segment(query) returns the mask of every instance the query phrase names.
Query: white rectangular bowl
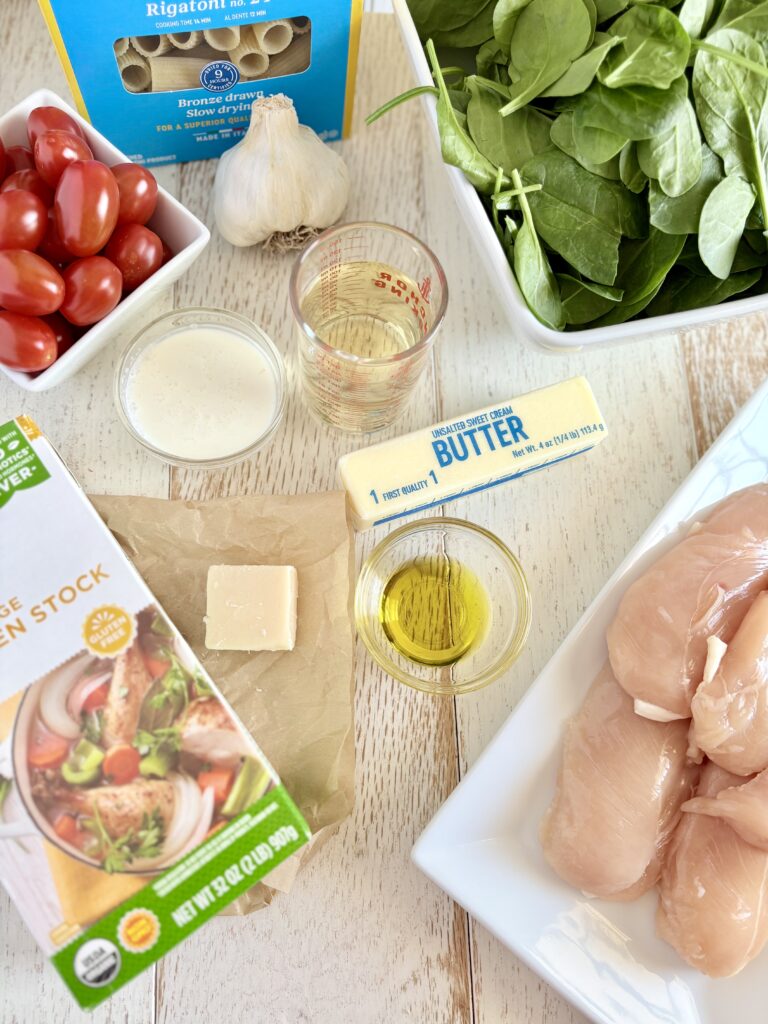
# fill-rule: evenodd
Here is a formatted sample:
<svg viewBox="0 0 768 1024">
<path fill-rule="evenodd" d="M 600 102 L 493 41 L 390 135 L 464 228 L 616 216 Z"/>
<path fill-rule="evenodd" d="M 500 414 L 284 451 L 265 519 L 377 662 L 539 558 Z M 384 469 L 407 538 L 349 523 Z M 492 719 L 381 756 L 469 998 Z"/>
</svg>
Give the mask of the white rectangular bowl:
<svg viewBox="0 0 768 1024">
<path fill-rule="evenodd" d="M 569 332 L 557 331 L 545 326 L 530 311 L 520 291 L 509 263 L 478 193 L 458 168 L 445 164 L 445 170 L 461 215 L 469 230 L 511 325 L 526 340 L 550 350 L 565 352 L 614 344 L 768 310 L 768 294 L 733 300 L 727 303 L 610 326 Z M 418 85 L 433 86 L 433 78 L 417 31 L 405 0 L 393 0 L 395 14 Z M 431 128 L 439 148 L 439 135 L 436 116 L 436 99 L 426 95 L 423 100 Z"/>
<path fill-rule="evenodd" d="M 538 838 L 538 827 L 553 795 L 566 720 L 577 711 L 591 681 L 607 657 L 605 631 L 627 586 L 667 547 L 679 539 L 682 524 L 732 492 L 768 478 L 768 386 L 766 382 L 710 449 L 614 574 L 531 687 L 526 696 L 422 834 L 414 848 L 412 859 L 425 873 L 579 1009 L 600 1024 L 765 1024 L 768 995 L 768 948 L 734 978 L 712 980 L 686 965 L 671 947 L 655 936 L 656 893 L 652 892 L 632 904 L 590 900 L 561 881 L 544 860 Z"/>
<path fill-rule="evenodd" d="M 47 369 L 35 376 L 0 366 L 0 370 L 21 387 L 29 391 L 44 391 L 59 384 L 77 372 L 120 331 L 153 302 L 158 293 L 173 283 L 203 251 L 211 236 L 208 228 L 162 187 L 158 191 L 157 209 L 148 223 L 176 254 L 147 281 L 121 300 L 115 309 L 81 336 L 76 343 Z M 0 137 L 6 145 L 27 145 L 26 120 L 30 111 L 39 106 L 54 106 L 63 110 L 82 126 L 95 158 L 109 165 L 128 162 L 128 158 L 56 94 L 46 89 L 40 89 L 31 94 L 0 117 Z"/>
</svg>

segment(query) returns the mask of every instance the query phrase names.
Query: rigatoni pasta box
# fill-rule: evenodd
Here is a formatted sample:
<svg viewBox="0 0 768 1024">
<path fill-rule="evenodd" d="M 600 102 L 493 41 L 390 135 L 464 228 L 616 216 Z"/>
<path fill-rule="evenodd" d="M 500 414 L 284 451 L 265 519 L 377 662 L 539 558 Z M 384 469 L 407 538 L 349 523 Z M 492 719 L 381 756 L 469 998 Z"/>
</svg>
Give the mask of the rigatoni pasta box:
<svg viewBox="0 0 768 1024">
<path fill-rule="evenodd" d="M 247 127 L 252 101 L 281 92 L 293 99 L 301 121 L 328 141 L 348 133 L 351 119 L 362 4 L 363 0 L 161 0 L 100 0 L 97 10 L 79 0 L 38 0 L 81 114 L 135 161 L 149 165 L 216 157 L 239 140 Z"/>
<path fill-rule="evenodd" d="M 81 1006 L 94 1007 L 167 952 L 308 842 L 309 829 L 278 777 L 166 615 L 47 440 L 26 416 L 0 425 L 0 877 L 37 940 Z"/>
</svg>

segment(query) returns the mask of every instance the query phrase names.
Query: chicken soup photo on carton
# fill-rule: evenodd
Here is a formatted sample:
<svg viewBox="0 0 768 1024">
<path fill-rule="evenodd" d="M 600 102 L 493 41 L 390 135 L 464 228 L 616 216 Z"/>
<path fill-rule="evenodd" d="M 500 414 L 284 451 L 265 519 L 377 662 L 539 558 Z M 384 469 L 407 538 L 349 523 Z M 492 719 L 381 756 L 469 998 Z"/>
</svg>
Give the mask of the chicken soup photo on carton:
<svg viewBox="0 0 768 1024">
<path fill-rule="evenodd" d="M 270 765 L 158 604 L 51 445 L 27 417 L 0 425 L 0 876 L 44 953 L 49 957 L 82 1007 L 96 1006 L 308 842 L 309 829 Z"/>
</svg>

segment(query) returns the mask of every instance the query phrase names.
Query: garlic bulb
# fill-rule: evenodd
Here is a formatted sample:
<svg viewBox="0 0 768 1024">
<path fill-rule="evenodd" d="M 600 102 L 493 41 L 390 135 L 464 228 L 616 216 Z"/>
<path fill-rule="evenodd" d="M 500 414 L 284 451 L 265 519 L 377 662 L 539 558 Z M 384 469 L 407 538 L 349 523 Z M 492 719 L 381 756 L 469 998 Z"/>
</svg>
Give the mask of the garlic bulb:
<svg viewBox="0 0 768 1024">
<path fill-rule="evenodd" d="M 217 226 L 223 237 L 236 246 L 246 246 L 269 240 L 276 236 L 294 236 L 298 239 L 331 225 L 341 216 L 349 197 L 349 175 L 344 161 L 307 126 L 300 125 L 292 101 L 282 93 L 254 101 L 249 130 L 240 142 L 221 156 L 214 184 L 214 213 Z"/>
</svg>

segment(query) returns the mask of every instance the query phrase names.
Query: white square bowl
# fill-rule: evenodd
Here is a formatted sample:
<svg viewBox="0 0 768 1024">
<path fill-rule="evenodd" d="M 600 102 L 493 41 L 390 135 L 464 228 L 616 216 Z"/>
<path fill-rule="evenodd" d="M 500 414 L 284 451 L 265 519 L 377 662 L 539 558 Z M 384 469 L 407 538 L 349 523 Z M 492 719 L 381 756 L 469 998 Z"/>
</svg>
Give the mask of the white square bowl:
<svg viewBox="0 0 768 1024">
<path fill-rule="evenodd" d="M 568 332 L 548 328 L 531 313 L 519 289 L 512 270 L 479 195 L 458 168 L 445 164 L 445 170 L 461 215 L 473 237 L 479 253 L 511 325 L 525 339 L 549 350 L 566 352 L 593 348 L 665 333 L 768 310 L 768 294 L 757 295 L 697 309 L 609 326 Z M 406 0 L 393 0 L 394 10 L 410 61 L 419 85 L 430 86 L 434 84 L 429 66 Z M 429 94 L 423 98 L 430 126 L 439 148 L 439 135 L 436 116 L 436 99 Z"/>
<path fill-rule="evenodd" d="M 137 315 L 153 302 L 159 292 L 174 282 L 202 252 L 210 238 L 210 232 L 204 224 L 164 189 L 159 187 L 156 211 L 148 223 L 176 254 L 149 279 L 120 301 L 113 311 L 86 331 L 67 352 L 37 376 L 0 366 L 0 370 L 25 390 L 37 392 L 52 388 L 70 377 L 80 369 Z M 31 110 L 39 106 L 54 106 L 63 110 L 82 127 L 95 158 L 111 166 L 120 163 L 129 162 L 127 157 L 56 94 L 46 89 L 40 89 L 31 94 L 0 117 L 0 137 L 7 146 L 20 144 L 28 146 L 26 119 Z"/>
<path fill-rule="evenodd" d="M 768 947 L 735 977 L 712 979 L 689 967 L 655 932 L 656 890 L 631 903 L 591 900 L 562 881 L 544 860 L 538 836 L 539 825 L 553 797 L 566 723 L 582 704 L 585 692 L 607 657 L 605 632 L 627 587 L 667 548 L 679 540 L 698 513 L 737 490 L 768 479 L 768 385 L 767 381 L 709 450 L 622 563 L 531 686 L 526 695 L 421 835 L 411 854 L 416 865 L 557 990 L 597 1024 L 765 1024 L 768 1001 Z"/>
</svg>

